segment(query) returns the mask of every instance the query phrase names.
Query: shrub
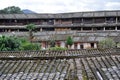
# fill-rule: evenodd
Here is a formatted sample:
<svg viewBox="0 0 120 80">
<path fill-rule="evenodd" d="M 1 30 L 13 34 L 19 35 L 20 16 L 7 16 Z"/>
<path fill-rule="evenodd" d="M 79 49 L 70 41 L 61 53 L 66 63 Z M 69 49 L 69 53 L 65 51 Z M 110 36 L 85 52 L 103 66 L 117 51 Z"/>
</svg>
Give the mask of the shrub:
<svg viewBox="0 0 120 80">
<path fill-rule="evenodd" d="M 21 44 L 19 39 L 15 37 L 11 37 L 1 36 L 0 39 L 0 51 L 13 51 L 20 50 L 20 48 Z"/>
<path fill-rule="evenodd" d="M 68 36 L 66 42 L 66 44 L 71 46 L 73 44 L 73 40 L 71 36 Z"/>
<path fill-rule="evenodd" d="M 57 47 L 53 47 L 49 48 L 49 50 L 60 51 L 68 50 L 66 49 L 68 48 L 64 48 L 56 46 Z"/>
<path fill-rule="evenodd" d="M 40 50 L 41 48 L 41 46 L 39 44 L 35 43 L 24 43 L 26 44 L 22 45 L 22 50 Z"/>
<path fill-rule="evenodd" d="M 108 38 L 107 39 L 101 40 L 98 45 L 99 48 L 115 48 L 116 45 L 114 41 L 112 40 L 114 39 Z"/>
</svg>

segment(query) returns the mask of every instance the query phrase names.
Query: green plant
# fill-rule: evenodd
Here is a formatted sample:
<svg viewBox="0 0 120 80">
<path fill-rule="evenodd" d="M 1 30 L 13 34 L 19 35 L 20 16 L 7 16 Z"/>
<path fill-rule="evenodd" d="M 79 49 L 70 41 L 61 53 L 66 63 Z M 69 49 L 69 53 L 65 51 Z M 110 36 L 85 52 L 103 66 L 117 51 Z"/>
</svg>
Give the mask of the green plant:
<svg viewBox="0 0 120 80">
<path fill-rule="evenodd" d="M 11 37 L 1 36 L 0 39 L 0 51 L 13 51 L 20 50 L 20 48 L 21 44 L 19 39 L 15 37 Z"/>
<path fill-rule="evenodd" d="M 36 26 L 33 24 L 29 24 L 25 27 L 29 30 L 29 39 L 31 43 L 33 38 L 34 37 L 33 34 L 33 30 L 35 30 Z"/>
<path fill-rule="evenodd" d="M 50 47 L 55 47 L 55 40 L 49 40 L 49 43 Z"/>
<path fill-rule="evenodd" d="M 10 6 L 5 8 L 1 10 L 0 9 L 0 14 L 18 14 L 23 13 L 21 9 L 18 7 L 14 6 Z"/>
<path fill-rule="evenodd" d="M 9 37 L 5 36 L 1 36 L 0 39 L 0 51 L 17 51 L 22 50 L 20 51 L 29 50 L 40 50 L 41 48 L 40 43 L 30 43 L 27 39 L 23 38 L 18 38 L 13 36 Z"/>
<path fill-rule="evenodd" d="M 67 45 L 71 47 L 73 43 L 73 40 L 71 36 L 68 36 L 66 42 Z"/>
<path fill-rule="evenodd" d="M 120 47 L 120 43 L 118 43 L 116 44 L 119 49 Z"/>
<path fill-rule="evenodd" d="M 41 47 L 39 44 L 35 43 L 27 43 L 23 45 L 22 44 L 22 49 L 25 50 L 40 50 L 41 48 Z"/>
<path fill-rule="evenodd" d="M 57 47 L 53 47 L 49 48 L 49 50 L 60 51 L 67 50 L 67 48 L 64 48 L 56 46 Z"/>
<path fill-rule="evenodd" d="M 21 44 L 21 50 L 40 50 L 41 48 L 41 47 L 40 43 L 31 43 L 25 38 L 20 38 Z"/>
<path fill-rule="evenodd" d="M 98 46 L 100 48 L 115 48 L 116 44 L 113 39 L 109 38 L 99 41 Z"/>
</svg>

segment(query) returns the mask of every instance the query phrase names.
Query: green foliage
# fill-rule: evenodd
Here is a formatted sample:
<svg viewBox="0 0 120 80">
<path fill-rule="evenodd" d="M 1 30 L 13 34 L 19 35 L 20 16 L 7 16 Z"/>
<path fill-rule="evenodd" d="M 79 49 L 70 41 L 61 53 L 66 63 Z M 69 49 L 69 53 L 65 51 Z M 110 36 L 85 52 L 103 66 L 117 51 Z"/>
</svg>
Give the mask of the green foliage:
<svg viewBox="0 0 120 80">
<path fill-rule="evenodd" d="M 71 36 L 68 36 L 66 42 L 66 44 L 71 46 L 73 43 L 73 38 L 72 40 Z"/>
<path fill-rule="evenodd" d="M 120 43 L 119 44 L 118 42 L 117 47 L 120 48 Z"/>
<path fill-rule="evenodd" d="M 37 27 L 33 24 L 29 24 L 25 27 L 29 30 L 29 38 L 30 42 L 32 42 L 33 36 L 33 30 Z"/>
<path fill-rule="evenodd" d="M 58 46 L 49 48 L 49 50 L 60 51 L 68 50 L 66 49 L 68 48 L 56 47 Z"/>
<path fill-rule="evenodd" d="M 106 38 L 108 39 L 101 40 L 98 45 L 100 49 L 101 48 L 115 48 L 116 45 L 114 41 L 112 40 L 114 39 Z"/>
<path fill-rule="evenodd" d="M 15 37 L 11 37 L 1 36 L 0 39 L 0 51 L 13 51 L 20 50 L 20 44 L 21 46 L 19 39 L 18 39 Z"/>
<path fill-rule="evenodd" d="M 50 40 L 49 43 L 50 47 L 55 47 L 55 40 Z"/>
<path fill-rule="evenodd" d="M 0 14 L 14 14 L 19 13 L 17 14 L 23 13 L 21 9 L 19 7 L 11 6 L 6 8 L 5 8 L 1 10 L 0 9 Z"/>
<path fill-rule="evenodd" d="M 35 24 L 31 24 L 33 23 L 29 24 L 25 27 L 30 31 L 31 31 L 35 29 L 36 28 Z"/>
<path fill-rule="evenodd" d="M 24 43 L 26 44 L 22 45 L 23 50 L 40 50 L 41 46 L 39 44 L 35 43 Z"/>
<path fill-rule="evenodd" d="M 26 37 L 22 37 L 18 39 L 21 41 L 21 44 L 29 43 L 28 39 Z"/>
<path fill-rule="evenodd" d="M 40 44 L 38 43 L 30 43 L 27 39 L 23 38 L 20 38 L 21 44 L 21 50 L 25 51 L 26 50 L 40 50 L 41 48 Z"/>
<path fill-rule="evenodd" d="M 30 43 L 27 39 L 23 38 L 18 38 L 11 36 L 12 37 L 1 36 L 0 39 L 0 51 L 17 51 L 22 50 L 20 51 L 31 50 L 40 50 L 41 48 L 40 44 L 36 43 Z"/>
</svg>

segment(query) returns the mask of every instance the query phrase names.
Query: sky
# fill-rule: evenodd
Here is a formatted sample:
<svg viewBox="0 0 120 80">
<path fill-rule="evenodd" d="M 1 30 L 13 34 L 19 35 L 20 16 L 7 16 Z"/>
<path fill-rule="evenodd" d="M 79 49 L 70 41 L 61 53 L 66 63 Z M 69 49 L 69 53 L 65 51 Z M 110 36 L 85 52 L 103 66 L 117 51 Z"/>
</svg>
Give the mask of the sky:
<svg viewBox="0 0 120 80">
<path fill-rule="evenodd" d="M 38 13 L 59 13 L 74 12 L 90 11 L 94 11 L 109 10 L 120 10 L 120 0 L 1 0 L 0 5 L 0 9 L 2 9 L 9 6 L 16 6 L 21 8 L 22 9 L 28 9 Z"/>
</svg>

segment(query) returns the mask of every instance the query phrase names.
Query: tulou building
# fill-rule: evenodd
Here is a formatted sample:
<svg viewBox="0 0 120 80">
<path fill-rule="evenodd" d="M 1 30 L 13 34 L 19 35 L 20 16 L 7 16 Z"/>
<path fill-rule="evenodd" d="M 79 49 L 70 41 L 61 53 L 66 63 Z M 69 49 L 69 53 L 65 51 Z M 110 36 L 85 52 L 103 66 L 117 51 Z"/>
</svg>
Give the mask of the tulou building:
<svg viewBox="0 0 120 80">
<path fill-rule="evenodd" d="M 74 44 L 72 45 L 72 49 L 80 49 L 93 48 L 97 48 L 97 42 L 105 38 L 112 38 L 117 44 L 120 40 L 120 10 L 115 10 L 117 11 L 100 11 L 82 12 L 67 13 L 49 14 L 0 14 L 0 34 L 3 35 L 7 35 L 12 36 L 14 35 L 20 37 L 28 37 L 28 31 L 25 26 L 28 24 L 32 23 L 36 25 L 36 29 L 34 30 L 38 31 L 34 33 L 34 37 L 32 41 L 41 43 L 43 49 L 49 48 L 49 40 L 53 39 L 57 43 L 55 43 L 57 46 L 66 47 L 66 39 L 69 35 L 70 36 L 73 38 Z"/>
<path fill-rule="evenodd" d="M 116 44 L 120 42 L 120 10 L 118 11 L 103 11 L 83 12 L 69 13 L 47 14 L 0 14 L 0 36 L 4 35 L 11 36 L 24 37 L 28 38 L 29 36 L 28 30 L 26 29 L 26 25 L 30 24 L 32 23 L 36 25 L 35 32 L 33 32 L 33 35 L 32 42 L 36 43 L 40 43 L 42 48 L 47 50 L 25 51 L 0 51 L 0 80 L 120 80 L 120 48 L 107 48 L 105 49 L 101 48 L 101 49 L 96 47 L 98 47 L 98 43 L 99 41 L 104 39 L 111 38 L 116 42 Z M 63 50 L 49 50 L 46 48 L 50 48 L 50 43 L 49 45 L 50 40 L 54 40 L 56 46 L 65 47 L 67 47 L 66 42 L 67 36 L 71 36 L 74 42 L 72 46 L 70 47 L 73 49 Z M 89 48 L 94 48 L 92 49 L 87 49 Z"/>
</svg>

